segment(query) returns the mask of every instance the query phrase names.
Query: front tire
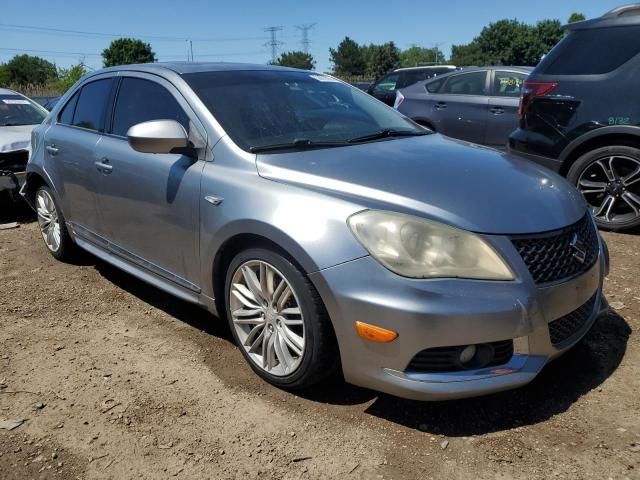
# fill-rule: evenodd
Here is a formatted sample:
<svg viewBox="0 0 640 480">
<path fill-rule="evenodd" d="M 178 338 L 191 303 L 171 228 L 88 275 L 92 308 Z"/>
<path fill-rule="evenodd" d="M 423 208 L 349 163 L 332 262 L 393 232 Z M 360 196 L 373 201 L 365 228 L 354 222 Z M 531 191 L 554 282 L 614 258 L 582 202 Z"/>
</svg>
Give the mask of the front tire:
<svg viewBox="0 0 640 480">
<path fill-rule="evenodd" d="M 598 226 L 604 230 L 621 231 L 640 226 L 640 149 L 628 146 L 617 145 L 598 148 L 586 153 L 577 159 L 568 171 L 567 178 L 584 196 L 592 211 Z"/>
<path fill-rule="evenodd" d="M 76 253 L 76 247 L 67 230 L 65 220 L 52 192 L 47 186 L 41 186 L 36 192 L 34 199 L 39 227 L 43 240 L 48 251 L 57 259 L 61 261 L 69 261 L 73 259 Z"/>
<path fill-rule="evenodd" d="M 315 288 L 304 274 L 286 257 L 273 251 L 261 248 L 252 248 L 238 254 L 231 262 L 227 272 L 225 285 L 227 318 L 236 343 L 253 370 L 261 377 L 273 385 L 288 389 L 306 389 L 319 383 L 336 372 L 338 365 L 338 349 L 327 312 Z"/>
</svg>

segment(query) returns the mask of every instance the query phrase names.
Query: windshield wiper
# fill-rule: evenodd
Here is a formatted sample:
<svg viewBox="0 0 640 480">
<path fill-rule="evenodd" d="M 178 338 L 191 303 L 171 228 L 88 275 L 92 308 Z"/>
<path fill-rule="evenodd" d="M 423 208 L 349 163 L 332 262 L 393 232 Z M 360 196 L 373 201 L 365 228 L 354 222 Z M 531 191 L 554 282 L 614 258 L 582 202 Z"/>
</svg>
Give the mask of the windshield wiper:
<svg viewBox="0 0 640 480">
<path fill-rule="evenodd" d="M 310 139 L 302 138 L 298 138 L 288 143 L 275 144 L 260 146 L 253 146 L 249 148 L 249 152 L 255 153 L 278 150 L 295 149 L 301 150 L 311 148 L 336 147 L 348 145 L 348 143 L 343 141 L 314 141 Z"/>
<path fill-rule="evenodd" d="M 385 138 L 392 137 L 415 136 L 420 136 L 432 133 L 428 131 L 410 130 L 403 130 L 385 129 L 373 133 L 357 137 L 352 138 L 347 141 L 350 143 L 356 143 L 370 141 Z"/>
</svg>

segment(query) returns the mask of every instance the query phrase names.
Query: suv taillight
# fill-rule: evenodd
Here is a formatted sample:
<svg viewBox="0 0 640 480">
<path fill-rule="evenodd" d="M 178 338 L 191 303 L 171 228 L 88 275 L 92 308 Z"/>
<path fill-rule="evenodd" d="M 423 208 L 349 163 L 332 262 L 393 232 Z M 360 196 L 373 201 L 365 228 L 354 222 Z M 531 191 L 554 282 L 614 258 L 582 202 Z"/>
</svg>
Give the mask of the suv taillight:
<svg viewBox="0 0 640 480">
<path fill-rule="evenodd" d="M 548 95 L 558 86 L 558 82 L 541 82 L 525 81 L 522 88 L 519 109 L 519 115 L 521 127 L 524 127 L 523 122 L 529 106 L 533 99 L 537 97 Z"/>
</svg>

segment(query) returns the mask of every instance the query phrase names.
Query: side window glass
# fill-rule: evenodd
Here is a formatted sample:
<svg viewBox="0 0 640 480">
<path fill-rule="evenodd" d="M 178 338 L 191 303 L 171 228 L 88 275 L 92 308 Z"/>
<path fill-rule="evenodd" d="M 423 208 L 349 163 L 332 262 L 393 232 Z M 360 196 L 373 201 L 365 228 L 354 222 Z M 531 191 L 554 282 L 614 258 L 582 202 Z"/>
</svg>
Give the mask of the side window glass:
<svg viewBox="0 0 640 480">
<path fill-rule="evenodd" d="M 170 92 L 162 86 L 149 80 L 127 77 L 122 80 L 115 106 L 112 133 L 119 136 L 126 136 L 127 132 L 131 126 L 142 122 L 154 120 L 174 120 L 178 122 L 189 132 L 189 118 Z"/>
<path fill-rule="evenodd" d="M 87 84 L 83 87 L 79 95 L 73 118 L 73 125 L 76 126 L 101 132 L 104 131 L 104 121 L 107 104 L 111 91 L 113 78 L 98 80 Z"/>
<path fill-rule="evenodd" d="M 493 95 L 504 97 L 519 97 L 520 95 L 522 86 L 526 77 L 526 75 L 520 73 L 501 71 L 496 71 L 495 73 L 493 91 Z"/>
<path fill-rule="evenodd" d="M 70 125 L 72 124 L 75 108 L 78 100 L 79 94 L 77 91 L 66 104 L 61 111 L 58 118 L 59 123 Z"/>
<path fill-rule="evenodd" d="M 425 85 L 426 90 L 430 93 L 436 93 L 439 91 L 443 84 L 445 80 L 441 79 L 442 80 L 432 81 L 430 82 Z"/>
<path fill-rule="evenodd" d="M 449 78 L 441 93 L 449 94 L 472 95 L 485 95 L 486 71 L 477 71 L 479 72 L 474 72 L 457 75 Z"/>
<path fill-rule="evenodd" d="M 381 91 L 391 91 L 395 89 L 400 76 L 398 73 L 394 73 L 385 77 L 376 85 L 375 89 Z"/>
</svg>

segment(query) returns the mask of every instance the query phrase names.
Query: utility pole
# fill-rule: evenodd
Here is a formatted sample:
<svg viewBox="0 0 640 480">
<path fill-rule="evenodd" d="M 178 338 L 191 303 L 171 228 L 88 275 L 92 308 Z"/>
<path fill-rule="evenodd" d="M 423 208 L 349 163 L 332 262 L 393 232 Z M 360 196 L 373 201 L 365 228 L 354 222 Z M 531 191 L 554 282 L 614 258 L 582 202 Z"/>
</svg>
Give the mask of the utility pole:
<svg viewBox="0 0 640 480">
<path fill-rule="evenodd" d="M 443 42 L 432 43 L 432 47 L 434 51 L 435 59 L 435 64 L 438 65 L 439 63 L 438 56 L 439 50 L 439 46 L 443 45 L 445 43 Z"/>
<path fill-rule="evenodd" d="M 309 31 L 315 27 L 316 23 L 312 24 L 308 24 L 298 25 L 295 27 L 300 30 L 302 33 L 301 45 L 302 43 L 304 53 L 309 54 L 309 47 L 310 43 L 309 36 Z"/>
<path fill-rule="evenodd" d="M 194 62 L 193 47 L 193 45 L 192 40 L 189 40 L 190 54 L 191 63 L 192 62 Z"/>
<path fill-rule="evenodd" d="M 270 34 L 270 40 L 265 45 L 271 47 L 271 53 L 272 61 L 274 64 L 277 60 L 278 52 L 278 47 L 284 43 L 277 40 L 277 32 L 282 31 L 284 27 L 280 26 L 271 26 L 273 27 L 268 27 L 263 30 Z"/>
</svg>

